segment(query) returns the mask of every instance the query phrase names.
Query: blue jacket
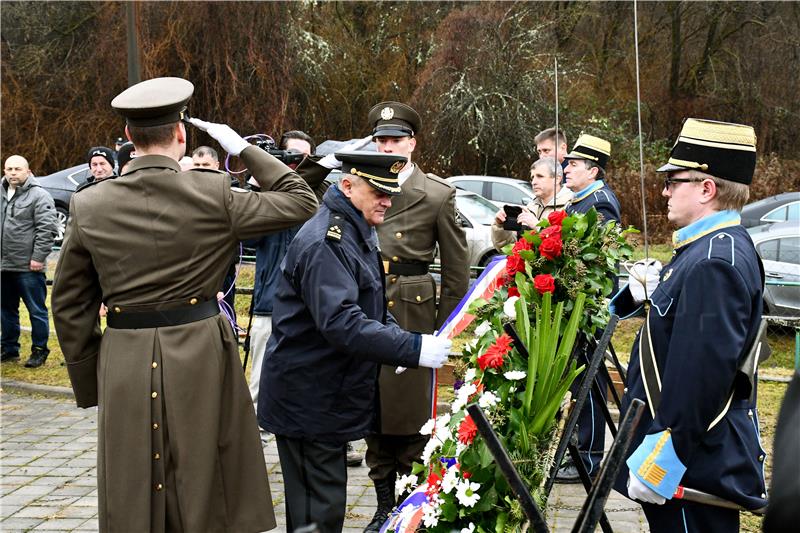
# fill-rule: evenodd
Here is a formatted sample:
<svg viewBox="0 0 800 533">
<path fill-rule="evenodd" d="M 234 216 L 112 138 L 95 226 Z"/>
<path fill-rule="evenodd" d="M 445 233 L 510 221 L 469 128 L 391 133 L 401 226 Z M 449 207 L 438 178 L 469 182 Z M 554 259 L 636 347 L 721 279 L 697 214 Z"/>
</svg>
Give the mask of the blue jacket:
<svg viewBox="0 0 800 533">
<path fill-rule="evenodd" d="M 706 492 L 737 503 L 751 510 L 765 505 L 766 493 L 763 468 L 765 453 L 760 444 L 755 390 L 751 390 L 750 382 L 738 369 L 757 335 L 762 312 L 763 271 L 753 244 L 735 211 L 720 211 L 675 232 L 675 257 L 662 270 L 659 284 L 652 297 L 647 318 L 653 350 L 661 383 L 661 400 L 653 418 L 648 402 L 640 353 L 640 340 L 647 341 L 640 330 L 632 349 L 626 391 L 622 403 L 623 416 L 634 397 L 648 404 L 629 449 L 628 468 L 623 467 L 615 488 L 625 494 L 629 468 L 650 488 L 669 500 L 678 485 Z M 642 310 L 642 306 L 634 307 L 627 285 L 612 300 L 612 310 L 624 318 Z"/>
<path fill-rule="evenodd" d="M 605 221 L 615 220 L 619 224 L 621 221 L 621 210 L 619 202 L 615 194 L 603 180 L 597 180 L 591 185 L 581 191 L 577 192 L 566 208 L 568 214 L 579 213 L 586 214 L 593 206 L 599 214 L 603 215 Z"/>
<path fill-rule="evenodd" d="M 275 295 L 281 274 L 280 266 L 292 240 L 302 225 L 300 225 L 275 233 L 266 235 L 254 241 L 248 241 L 247 245 L 256 247 L 256 266 L 253 299 L 253 315 L 272 315 Z"/>
<path fill-rule="evenodd" d="M 377 391 L 380 363 L 417 368 L 421 343 L 420 335 L 402 330 L 387 311 L 383 273 L 376 232 L 337 187 L 331 187 L 325 194 L 321 208 L 299 231 L 289 246 L 281 271 L 273 312 L 273 332 L 268 342 L 261 374 L 258 414 L 260 426 L 274 434 L 333 443 L 343 443 L 361 438 L 377 428 L 379 408 Z"/>
</svg>

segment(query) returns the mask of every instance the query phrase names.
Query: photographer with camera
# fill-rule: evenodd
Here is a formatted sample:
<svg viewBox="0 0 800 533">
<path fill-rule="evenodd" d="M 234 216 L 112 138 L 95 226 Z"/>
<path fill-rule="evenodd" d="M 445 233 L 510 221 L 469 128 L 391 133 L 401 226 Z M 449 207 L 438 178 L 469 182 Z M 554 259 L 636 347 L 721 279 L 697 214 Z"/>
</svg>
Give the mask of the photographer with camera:
<svg viewBox="0 0 800 533">
<path fill-rule="evenodd" d="M 550 213 L 556 210 L 564 209 L 566 204 L 572 199 L 573 193 L 567 188 L 562 186 L 563 176 L 561 165 L 557 165 L 552 157 L 545 157 L 535 161 L 531 166 L 530 175 L 532 188 L 536 198 L 525 207 L 507 206 L 497 212 L 492 227 L 492 238 L 493 244 L 497 250 L 501 251 L 503 247 L 516 241 L 523 232 L 533 227 Z"/>
</svg>

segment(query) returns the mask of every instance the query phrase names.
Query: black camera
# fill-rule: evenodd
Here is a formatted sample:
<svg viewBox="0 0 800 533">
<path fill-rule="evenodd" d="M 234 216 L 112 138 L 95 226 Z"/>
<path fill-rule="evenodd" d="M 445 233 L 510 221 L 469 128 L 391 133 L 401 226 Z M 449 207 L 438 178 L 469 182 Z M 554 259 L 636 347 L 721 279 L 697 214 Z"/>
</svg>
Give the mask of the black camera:
<svg viewBox="0 0 800 533">
<path fill-rule="evenodd" d="M 306 155 L 302 153 L 294 150 L 282 150 L 278 148 L 274 140 L 268 137 L 261 137 L 256 140 L 255 145 L 276 158 L 286 165 L 299 164 Z"/>
</svg>

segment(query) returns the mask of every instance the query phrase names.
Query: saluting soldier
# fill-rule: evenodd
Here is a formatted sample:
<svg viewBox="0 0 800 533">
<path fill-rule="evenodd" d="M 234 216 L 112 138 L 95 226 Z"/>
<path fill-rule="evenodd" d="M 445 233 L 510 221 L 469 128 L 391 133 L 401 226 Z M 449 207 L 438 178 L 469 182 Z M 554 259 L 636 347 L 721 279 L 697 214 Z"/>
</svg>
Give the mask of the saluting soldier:
<svg viewBox="0 0 800 533">
<path fill-rule="evenodd" d="M 739 532 L 739 510 L 672 499 L 679 485 L 711 494 L 752 510 L 765 505 L 764 454 L 760 441 L 756 405 L 756 367 L 760 342 L 756 342 L 761 321 L 764 271 L 751 239 L 740 221 L 740 210 L 747 201 L 756 161 L 756 138 L 752 126 L 687 118 L 668 161 L 658 172 L 667 172 L 662 193 L 667 200 L 667 217 L 678 229 L 673 235 L 673 260 L 660 271 L 653 262 L 644 262 L 632 269 L 630 283 L 612 299 L 613 310 L 622 317 L 644 312 L 646 319 L 632 347 L 626 392 L 622 404 L 622 417 L 634 397 L 648 404 L 630 446 L 627 468 L 621 470 L 615 489 L 641 502 L 652 532 Z"/>
<path fill-rule="evenodd" d="M 408 162 L 398 175 L 402 193 L 393 203 L 378 231 L 381 252 L 387 269 L 387 294 L 389 310 L 402 328 L 422 333 L 431 333 L 441 326 L 466 293 L 469 280 L 469 260 L 465 234 L 457 218 L 455 207 L 455 188 L 446 181 L 432 174 L 427 174 L 411 161 L 422 120 L 414 109 L 400 102 L 388 101 L 377 104 L 369 111 L 368 120 L 379 152 L 408 157 Z M 378 498 L 378 509 L 366 531 L 378 531 L 394 503 L 394 488 L 396 476 L 410 473 L 412 462 L 420 459 L 427 437 L 419 434 L 419 429 L 432 415 L 432 400 L 433 372 L 428 369 L 410 369 L 398 375 L 393 367 L 383 366 L 380 376 L 381 425 L 379 433 L 368 437 L 366 459 Z M 441 288 L 438 306 L 436 299 L 436 284 L 429 270 L 438 246 L 441 265 Z"/>
<path fill-rule="evenodd" d="M 261 193 L 231 189 L 229 176 L 216 170 L 195 169 L 181 173 L 177 160 L 185 155 L 187 135 L 182 119 L 193 90 L 191 82 L 178 78 L 155 78 L 132 86 L 112 100 L 112 107 L 127 119 L 126 132 L 138 154 L 120 177 L 88 185 L 72 198 L 69 224 L 54 280 L 53 303 L 55 325 L 79 408 L 98 405 L 98 495 L 100 531 L 220 531 L 257 532 L 276 527 L 261 444 L 233 330 L 220 313 L 216 296 L 239 241 L 296 225 L 312 216 L 318 206 L 313 193 L 301 178 L 263 150 L 249 144 L 227 126 L 189 119 L 196 126 L 209 132 L 229 153 L 240 156 L 261 185 Z M 108 304 L 107 328 L 101 333 L 96 310 L 102 301 Z"/>
<path fill-rule="evenodd" d="M 593 207 L 601 217 L 604 223 L 615 222 L 620 223 L 620 204 L 612 189 L 607 185 L 605 168 L 611 156 L 611 146 L 608 141 L 592 135 L 581 134 L 571 152 L 565 156 L 565 166 L 566 187 L 574 193 L 572 200 L 566 205 L 566 213 L 588 213 Z M 608 383 L 603 373 L 598 373 L 597 381 L 600 387 L 600 395 L 590 389 L 588 399 L 578 418 L 578 446 L 582 460 L 591 478 L 597 474 L 603 457 L 606 424 L 601 409 L 601 404 L 605 403 Z M 567 460 L 557 473 L 556 480 L 561 483 L 576 483 L 580 481 L 578 472 L 571 460 Z M 573 384 L 573 394 L 577 391 L 579 380 Z M 617 290 L 617 280 L 615 275 L 613 291 Z"/>
</svg>

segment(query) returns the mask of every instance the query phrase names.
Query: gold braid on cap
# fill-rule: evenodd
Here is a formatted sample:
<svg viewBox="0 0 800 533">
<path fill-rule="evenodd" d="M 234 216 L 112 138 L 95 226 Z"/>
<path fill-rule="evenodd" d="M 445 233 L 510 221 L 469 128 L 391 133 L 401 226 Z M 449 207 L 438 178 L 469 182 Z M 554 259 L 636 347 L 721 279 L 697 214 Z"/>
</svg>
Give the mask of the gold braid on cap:
<svg viewBox="0 0 800 533">
<path fill-rule="evenodd" d="M 351 168 L 349 173 L 362 178 L 374 180 L 383 182 L 396 183 L 398 178 L 386 178 L 377 176 L 360 171 L 355 168 Z"/>
</svg>

